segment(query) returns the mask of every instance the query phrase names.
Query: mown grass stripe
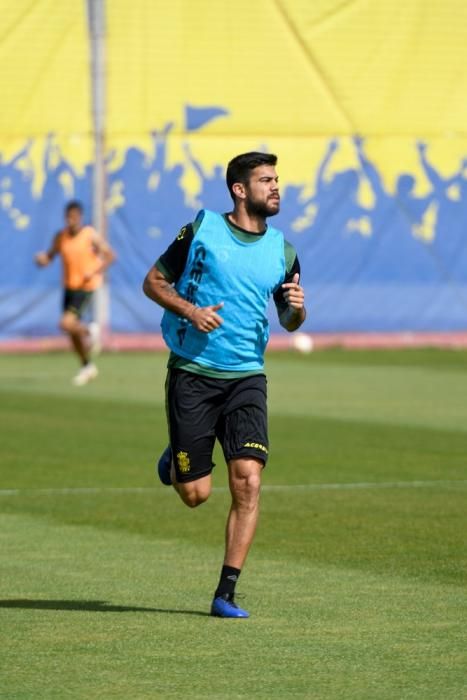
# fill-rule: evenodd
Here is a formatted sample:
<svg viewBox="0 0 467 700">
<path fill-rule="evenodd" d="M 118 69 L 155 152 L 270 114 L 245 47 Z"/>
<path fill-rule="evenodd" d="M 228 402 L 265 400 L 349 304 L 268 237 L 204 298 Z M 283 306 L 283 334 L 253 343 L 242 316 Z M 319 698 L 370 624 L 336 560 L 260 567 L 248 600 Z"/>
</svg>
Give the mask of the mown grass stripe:
<svg viewBox="0 0 467 700">
<path fill-rule="evenodd" d="M 467 486 L 467 480 L 419 480 L 413 481 L 371 482 L 327 483 L 293 484 L 268 484 L 262 486 L 262 490 L 267 492 L 282 491 L 298 491 L 309 490 L 313 491 L 328 490 L 395 488 L 415 488 L 453 486 Z M 0 489 L 0 496 L 45 495 L 69 495 L 109 493 L 150 493 L 160 489 L 149 487 L 68 487 L 64 488 L 26 489 Z M 216 493 L 223 493 L 228 492 L 228 487 L 213 487 L 212 491 Z"/>
</svg>

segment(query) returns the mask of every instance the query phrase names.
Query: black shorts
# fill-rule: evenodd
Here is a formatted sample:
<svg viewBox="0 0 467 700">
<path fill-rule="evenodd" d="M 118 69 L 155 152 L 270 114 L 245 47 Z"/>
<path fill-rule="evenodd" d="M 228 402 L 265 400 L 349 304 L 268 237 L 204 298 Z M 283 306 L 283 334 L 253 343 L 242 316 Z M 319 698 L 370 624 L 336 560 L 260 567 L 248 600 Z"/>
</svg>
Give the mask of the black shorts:
<svg viewBox="0 0 467 700">
<path fill-rule="evenodd" d="M 83 314 L 88 307 L 92 298 L 93 293 L 92 291 L 78 290 L 64 289 L 63 306 L 63 311 L 74 313 L 79 318 L 81 318 Z"/>
<path fill-rule="evenodd" d="M 241 457 L 255 457 L 266 463 L 268 455 L 267 407 L 266 377 L 262 374 L 235 379 L 222 379 L 212 378 L 172 368 L 168 373 L 166 383 L 167 413 L 170 439 L 177 478 L 180 482 L 193 481 L 211 473 L 213 467 L 212 456 L 216 436 L 221 444 L 226 461 Z"/>
</svg>

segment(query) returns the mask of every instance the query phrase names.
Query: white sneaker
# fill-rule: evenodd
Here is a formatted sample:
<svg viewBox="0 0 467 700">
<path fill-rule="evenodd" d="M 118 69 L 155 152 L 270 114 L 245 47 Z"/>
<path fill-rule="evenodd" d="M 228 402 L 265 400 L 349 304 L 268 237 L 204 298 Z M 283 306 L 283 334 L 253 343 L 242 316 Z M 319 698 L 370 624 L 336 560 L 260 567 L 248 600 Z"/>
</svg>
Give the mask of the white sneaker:
<svg viewBox="0 0 467 700">
<path fill-rule="evenodd" d="M 73 377 L 72 382 L 75 386 L 81 386 L 86 384 L 90 381 L 98 376 L 98 369 L 94 364 L 90 363 L 81 368 L 79 372 Z"/>
<path fill-rule="evenodd" d="M 92 322 L 88 325 L 90 348 L 90 352 L 93 356 L 97 356 L 100 353 L 102 345 L 101 344 L 101 336 L 99 324 L 96 322 Z"/>
</svg>

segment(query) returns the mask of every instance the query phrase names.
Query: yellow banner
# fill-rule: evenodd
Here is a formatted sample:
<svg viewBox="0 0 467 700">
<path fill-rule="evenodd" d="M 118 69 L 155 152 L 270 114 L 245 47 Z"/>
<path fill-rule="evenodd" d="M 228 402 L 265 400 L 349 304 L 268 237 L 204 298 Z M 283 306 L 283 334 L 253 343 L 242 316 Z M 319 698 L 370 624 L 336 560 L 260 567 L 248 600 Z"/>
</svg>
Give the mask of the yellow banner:
<svg viewBox="0 0 467 700">
<path fill-rule="evenodd" d="M 358 134 L 368 136 L 368 151 L 390 185 L 402 168 L 422 177 L 414 144 L 416 138 L 430 141 L 432 158 L 444 175 L 453 171 L 466 147 L 467 102 L 465 66 L 467 62 L 467 5 L 461 0 L 382 0 L 372 3 L 331 0 L 239 0 L 235 3 L 207 0 L 152 0 L 114 0 L 106 3 L 107 105 L 108 146 L 121 152 L 133 144 L 152 152 L 151 132 L 174 122 L 170 135 L 169 162 L 188 162 L 184 145 L 187 139 L 185 105 L 222 107 L 228 113 L 187 134 L 193 154 L 207 169 L 226 162 L 235 152 L 264 147 L 279 154 L 282 180 L 312 184 L 312 175 L 322 158 L 323 144 L 331 137 Z M 73 0 L 0 0 L 2 27 L 0 38 L 0 73 L 3 92 L 3 108 L 0 112 L 0 149 L 4 159 L 19 151 L 31 138 L 30 154 L 36 173 L 36 187 L 43 179 L 44 136 L 53 132 L 63 155 L 81 170 L 91 157 L 90 53 L 85 2 Z M 348 142 L 336 157 L 334 168 L 356 164 L 354 149 Z M 186 176 L 193 187 L 197 178 Z"/>
</svg>

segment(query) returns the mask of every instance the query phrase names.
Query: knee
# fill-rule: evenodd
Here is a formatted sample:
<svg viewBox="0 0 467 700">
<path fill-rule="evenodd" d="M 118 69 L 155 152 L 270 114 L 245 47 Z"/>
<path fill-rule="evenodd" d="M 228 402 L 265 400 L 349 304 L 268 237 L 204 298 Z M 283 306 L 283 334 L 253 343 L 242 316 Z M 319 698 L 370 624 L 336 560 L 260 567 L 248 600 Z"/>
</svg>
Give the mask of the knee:
<svg viewBox="0 0 467 700">
<path fill-rule="evenodd" d="M 187 496 L 182 496 L 182 499 L 185 504 L 186 505 L 190 508 L 195 508 L 199 506 L 206 501 L 208 497 L 206 496 L 194 495 L 191 495 Z"/>
<path fill-rule="evenodd" d="M 239 478 L 235 478 L 232 483 L 232 494 L 235 501 L 240 505 L 248 509 L 252 509 L 255 508 L 259 500 L 261 481 L 260 474 L 255 472 Z"/>
<path fill-rule="evenodd" d="M 254 497 L 260 496 L 259 495 L 261 483 L 261 475 L 255 472 L 251 474 L 246 477 L 246 483 L 245 488 L 246 492 Z"/>
<path fill-rule="evenodd" d="M 64 316 L 60 321 L 60 322 L 59 326 L 61 330 L 67 333 L 71 333 L 75 332 L 77 323 L 75 318 L 67 316 Z"/>
<path fill-rule="evenodd" d="M 206 501 L 209 497 L 209 491 L 204 489 L 190 488 L 184 488 L 180 483 L 178 492 L 184 504 L 191 508 L 195 508 L 199 506 Z"/>
</svg>

